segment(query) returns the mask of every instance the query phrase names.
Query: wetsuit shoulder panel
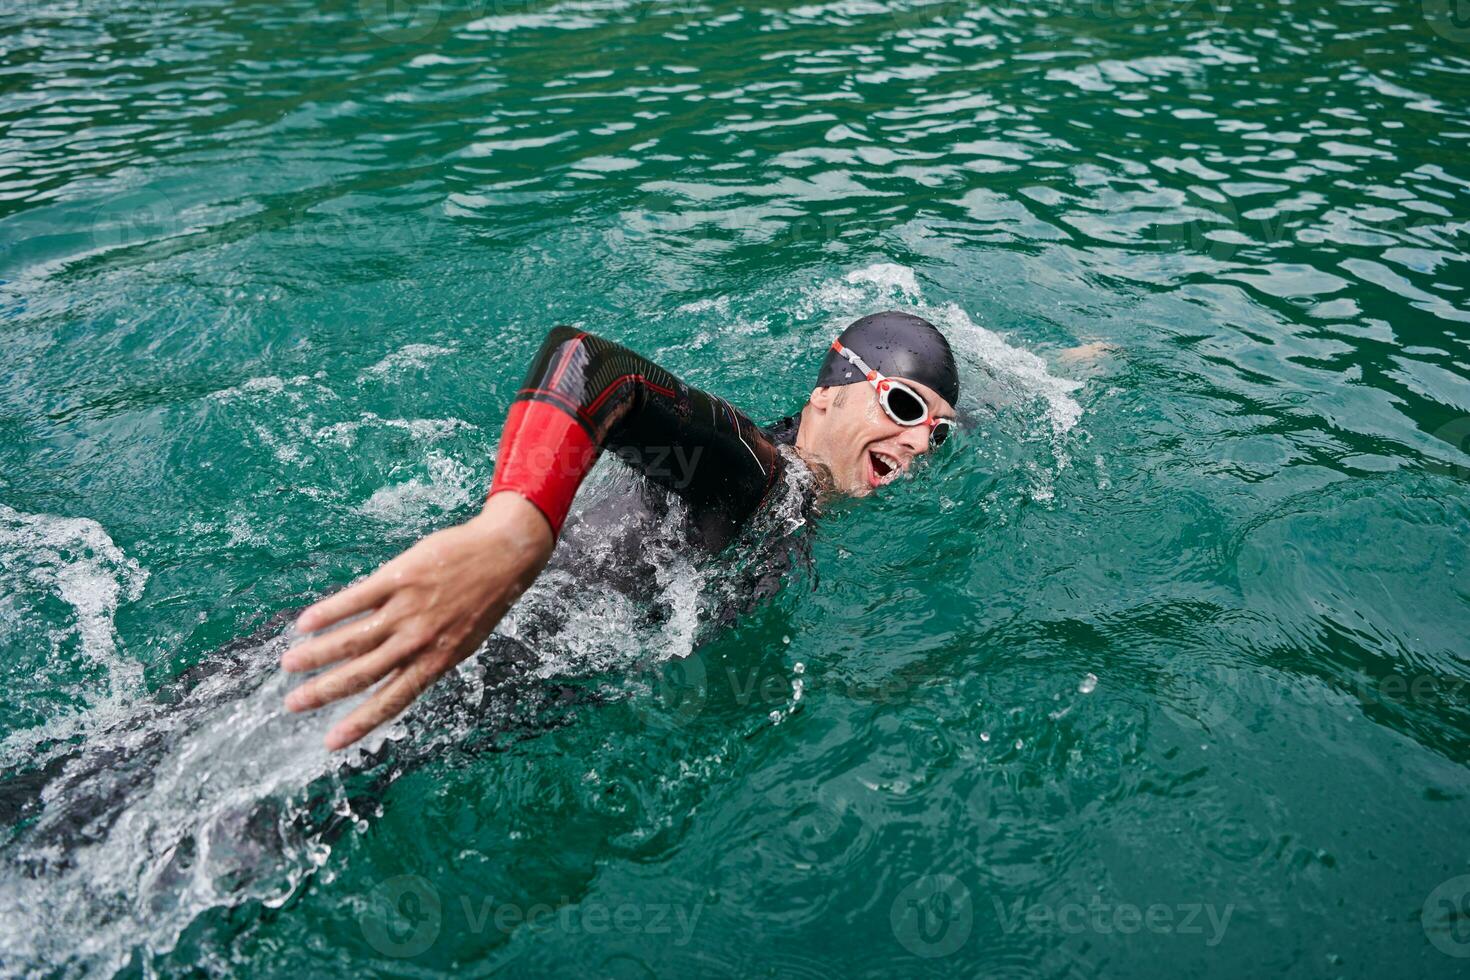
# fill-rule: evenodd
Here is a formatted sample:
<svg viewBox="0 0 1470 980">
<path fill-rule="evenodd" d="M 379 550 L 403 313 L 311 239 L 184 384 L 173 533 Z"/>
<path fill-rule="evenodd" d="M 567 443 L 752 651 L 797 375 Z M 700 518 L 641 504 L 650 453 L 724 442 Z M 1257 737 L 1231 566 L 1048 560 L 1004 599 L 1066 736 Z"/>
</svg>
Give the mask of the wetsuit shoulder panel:
<svg viewBox="0 0 1470 980">
<path fill-rule="evenodd" d="M 649 479 L 686 499 L 697 521 L 738 525 L 756 511 L 777 479 L 783 463 L 776 447 L 747 417 L 724 400 L 693 388 L 647 358 L 594 334 L 563 326 L 550 330 L 512 406 L 501 442 L 491 494 L 505 490 L 517 491 L 538 507 L 558 535 L 576 492 L 601 450 L 610 450 Z"/>
</svg>

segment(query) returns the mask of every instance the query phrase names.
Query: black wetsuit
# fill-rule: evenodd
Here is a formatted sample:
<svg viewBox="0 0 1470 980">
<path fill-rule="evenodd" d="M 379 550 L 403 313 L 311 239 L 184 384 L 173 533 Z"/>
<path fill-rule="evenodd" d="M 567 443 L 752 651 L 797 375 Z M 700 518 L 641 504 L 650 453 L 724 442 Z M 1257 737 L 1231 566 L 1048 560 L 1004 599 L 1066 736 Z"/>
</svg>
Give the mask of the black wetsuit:
<svg viewBox="0 0 1470 980">
<path fill-rule="evenodd" d="M 647 358 L 590 333 L 559 325 L 550 331 L 508 413 L 491 492 L 516 491 L 538 506 L 558 536 L 575 493 L 601 451 L 610 451 L 652 482 L 684 499 L 696 541 L 717 551 L 766 503 L 789 465 L 777 445 L 794 445 L 799 420 L 789 417 L 764 431 L 723 399 L 690 386 Z"/>
<path fill-rule="evenodd" d="M 539 507 L 563 542 L 547 568 L 566 572 L 576 596 L 562 592 L 520 615 L 516 635 L 493 633 L 479 657 L 485 673 L 477 690 L 451 671 L 425 699 L 426 708 L 404 719 L 416 737 L 386 746 L 361 764 L 378 776 L 360 790 L 370 802 L 388 780 L 443 748 L 423 744 L 420 727 L 455 726 L 494 747 L 569 720 L 576 706 L 603 696 L 572 678 L 537 679 L 536 669 L 542 650 L 557 647 L 565 632 L 586 629 L 566 614 L 601 589 L 612 589 L 641 603 L 654 624 L 668 615 L 651 541 L 668 551 L 693 542 L 708 552 L 721 551 L 752 523 L 751 546 L 722 555 L 714 594 L 705 608 L 709 626 L 717 630 L 780 589 L 795 562 L 803 560 L 805 536 L 795 532 L 811 517 L 810 481 L 789 481 L 793 465 L 779 446 L 794 446 L 800 417 L 791 415 L 762 430 L 726 402 L 689 386 L 644 357 L 589 333 L 560 326 L 549 333 L 508 416 L 491 492 L 518 491 Z M 67 865 L 72 847 L 107 831 L 134 796 L 147 790 L 158 759 L 171 751 L 178 732 L 206 722 L 220 706 L 246 698 L 271 674 L 284 646 L 283 629 L 301 610 L 279 612 L 254 633 L 212 652 L 109 727 L 33 770 L 0 777 L 0 845 L 16 825 L 41 818 L 24 836 L 32 875 Z M 612 451 L 646 479 L 590 501 L 575 519 L 567 520 L 572 497 L 602 450 Z M 792 507 L 796 519 L 751 520 L 778 498 Z M 64 801 L 42 815 L 43 790 Z M 669 493 L 682 497 L 685 507 L 674 509 Z"/>
<path fill-rule="evenodd" d="M 448 672 L 401 721 L 408 735 L 310 769 L 289 742 L 309 720 L 291 720 L 279 703 L 287 684 L 276 667 L 290 638 L 283 628 L 300 610 L 280 612 L 251 635 L 216 650 L 162 688 L 89 727 L 81 744 L 46 746 L 26 771 L 0 775 L 0 863 L 88 910 L 89 921 L 112 923 L 119 909 L 171 907 L 201 879 L 241 888 L 308 872 L 321 843 L 379 812 L 384 790 L 400 773 L 445 754 L 496 750 L 577 719 L 583 707 L 626 695 L 604 677 L 636 664 L 577 656 L 591 634 L 595 646 L 667 655 L 673 645 L 629 616 L 604 618 L 610 589 L 636 600 L 630 606 L 656 625 L 671 599 L 688 600 L 690 572 L 702 601 L 697 619 L 712 629 L 786 586 L 793 563 L 804 562 L 815 484 L 792 452 L 800 419 L 791 415 L 763 431 L 723 400 L 689 387 L 647 359 L 593 335 L 559 326 L 549 334 L 508 416 L 491 492 L 519 492 L 539 508 L 562 541 L 545 572 L 548 581 L 522 598 L 469 668 Z M 840 337 L 879 371 L 921 380 L 954 402 L 953 360 L 931 324 L 892 311 L 860 319 Z M 262 787 L 199 749 L 211 731 L 234 730 L 243 712 L 258 722 L 250 744 L 293 765 L 290 782 Z M 603 450 L 618 454 L 640 478 L 604 485 L 567 521 L 572 498 Z M 86 848 L 111 848 L 118 821 L 127 829 L 120 857 L 147 874 L 96 876 Z M 828 364 L 819 384 L 857 383 L 841 367 Z M 193 794 L 202 802 L 197 817 L 173 805 Z M 680 649 L 700 642 L 678 632 Z M 152 796 L 159 777 L 165 808 Z"/>
</svg>

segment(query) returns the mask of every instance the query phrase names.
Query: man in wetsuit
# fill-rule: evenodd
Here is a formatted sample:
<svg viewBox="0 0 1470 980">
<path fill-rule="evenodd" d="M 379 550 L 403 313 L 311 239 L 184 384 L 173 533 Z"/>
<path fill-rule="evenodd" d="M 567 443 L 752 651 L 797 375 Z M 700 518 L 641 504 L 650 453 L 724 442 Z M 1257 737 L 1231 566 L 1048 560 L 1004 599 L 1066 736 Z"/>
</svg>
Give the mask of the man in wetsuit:
<svg viewBox="0 0 1470 980">
<path fill-rule="evenodd" d="M 800 412 L 762 430 L 723 399 L 692 388 L 649 360 L 593 334 L 558 326 L 549 333 L 507 416 L 490 493 L 481 514 L 461 525 L 432 534 L 355 585 L 309 607 L 296 621 L 299 631 L 317 634 L 284 653 L 282 668 L 295 672 L 339 665 L 292 690 L 285 703 L 294 712 L 322 707 L 383 682 L 373 694 L 326 734 L 328 748 L 345 748 L 399 713 L 430 685 L 478 648 L 547 564 L 578 488 L 602 451 L 613 452 L 655 484 L 685 500 L 694 540 L 716 551 L 765 504 L 792 464 L 783 445 L 816 475 L 823 492 L 862 496 L 906 473 L 914 460 L 941 444 L 952 431 L 960 386 L 952 350 L 935 326 L 916 316 L 890 311 L 863 317 L 847 327 L 828 350 L 814 389 Z M 358 614 L 368 614 L 328 632 L 319 632 Z"/>
</svg>

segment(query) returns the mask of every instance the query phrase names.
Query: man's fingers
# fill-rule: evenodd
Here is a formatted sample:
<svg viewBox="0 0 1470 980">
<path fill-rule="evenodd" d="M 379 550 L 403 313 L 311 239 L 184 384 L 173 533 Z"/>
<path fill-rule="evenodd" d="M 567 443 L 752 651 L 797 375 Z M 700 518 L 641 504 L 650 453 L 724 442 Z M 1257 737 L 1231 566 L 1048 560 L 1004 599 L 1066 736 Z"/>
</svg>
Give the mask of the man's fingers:
<svg viewBox="0 0 1470 980">
<path fill-rule="evenodd" d="M 454 657 L 441 653 L 434 653 L 417 659 L 406 665 L 367 700 L 333 728 L 326 737 L 326 745 L 329 750 L 336 750 L 350 745 L 402 712 L 455 663 Z"/>
<path fill-rule="evenodd" d="M 290 711 L 300 711 L 318 708 L 362 691 L 382 678 L 401 662 L 421 648 L 426 642 L 419 633 L 411 631 L 401 631 L 394 634 L 377 648 L 301 685 L 287 695 L 285 705 Z"/>
<path fill-rule="evenodd" d="M 314 632 L 345 618 L 378 606 L 394 591 L 398 584 L 392 572 L 386 566 L 362 581 L 308 607 L 297 620 L 296 627 L 301 632 Z"/>
<path fill-rule="evenodd" d="M 312 670 L 343 659 L 356 656 L 371 650 L 383 642 L 396 624 L 387 610 L 380 609 L 376 614 L 362 620 L 339 626 L 330 632 L 294 646 L 282 656 L 281 667 L 288 672 L 300 672 Z"/>
</svg>

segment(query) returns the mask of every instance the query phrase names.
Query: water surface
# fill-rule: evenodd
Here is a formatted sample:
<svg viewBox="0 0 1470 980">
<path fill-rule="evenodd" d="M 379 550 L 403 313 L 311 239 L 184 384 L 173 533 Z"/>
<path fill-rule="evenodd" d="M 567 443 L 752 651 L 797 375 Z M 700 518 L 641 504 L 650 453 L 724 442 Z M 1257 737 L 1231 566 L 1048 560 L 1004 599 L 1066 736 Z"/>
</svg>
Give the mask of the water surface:
<svg viewBox="0 0 1470 980">
<path fill-rule="evenodd" d="M 1451 3 L 955 3 L 451 2 L 421 5 L 90 1 L 5 4 L 0 27 L 0 764 L 12 778 L 62 777 L 0 832 L 0 973 L 48 975 L 230 972 L 668 976 L 1451 976 L 1470 953 L 1470 663 L 1470 152 L 1470 26 Z M 325 720 L 283 717 L 278 638 L 210 652 L 377 565 L 427 531 L 471 515 L 490 480 L 500 421 L 546 328 L 565 321 L 620 339 L 765 420 L 800 404 L 830 337 L 856 315 L 891 306 L 922 313 L 950 332 L 961 357 L 968 431 L 924 473 L 867 503 L 834 507 L 810 536 L 814 568 L 729 630 L 700 632 L 727 565 L 663 548 L 661 617 L 595 593 L 569 633 L 539 647 L 530 690 L 594 693 L 554 712 L 534 698 L 487 720 L 428 705 L 372 757 L 344 770 L 318 747 Z M 626 489 L 607 466 L 586 491 L 592 499 Z M 556 605 L 577 583 L 550 580 L 530 600 Z"/>
</svg>

